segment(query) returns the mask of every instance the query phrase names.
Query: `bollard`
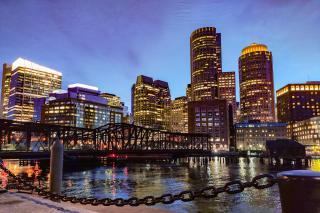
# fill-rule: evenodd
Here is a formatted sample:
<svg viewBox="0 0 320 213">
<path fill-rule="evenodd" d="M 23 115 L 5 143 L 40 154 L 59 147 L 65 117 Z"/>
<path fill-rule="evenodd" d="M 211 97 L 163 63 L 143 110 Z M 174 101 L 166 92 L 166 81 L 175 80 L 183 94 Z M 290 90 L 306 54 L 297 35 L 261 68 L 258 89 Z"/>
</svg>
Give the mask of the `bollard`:
<svg viewBox="0 0 320 213">
<path fill-rule="evenodd" d="M 282 172 L 277 174 L 279 187 L 282 210 L 283 213 L 301 212 L 308 213 L 320 212 L 320 172 L 315 172 L 308 170 L 293 170 Z"/>
<path fill-rule="evenodd" d="M 50 192 L 60 194 L 61 192 L 62 179 L 63 171 L 63 158 L 64 150 L 63 146 L 62 141 L 58 140 L 56 140 L 53 144 L 51 148 L 50 165 Z"/>
</svg>

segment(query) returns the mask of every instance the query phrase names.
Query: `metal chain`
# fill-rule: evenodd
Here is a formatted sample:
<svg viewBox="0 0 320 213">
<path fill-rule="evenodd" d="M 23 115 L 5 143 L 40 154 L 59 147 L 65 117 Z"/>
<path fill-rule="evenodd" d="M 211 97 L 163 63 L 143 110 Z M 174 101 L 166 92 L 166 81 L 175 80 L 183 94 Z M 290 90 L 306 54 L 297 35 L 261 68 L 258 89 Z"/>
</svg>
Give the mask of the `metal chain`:
<svg viewBox="0 0 320 213">
<path fill-rule="evenodd" d="M 202 189 L 198 191 L 183 191 L 177 194 L 170 194 L 172 193 L 164 194 L 159 197 L 151 196 L 147 196 L 140 199 L 136 197 L 132 197 L 128 199 L 118 198 L 114 199 L 106 198 L 102 199 L 92 198 L 80 198 L 63 195 L 56 194 L 49 191 L 42 187 L 38 187 L 15 175 L 9 170 L 0 162 L 0 168 L 11 177 L 18 182 L 18 187 L 25 187 L 43 197 L 49 199 L 56 200 L 60 200 L 64 202 L 79 203 L 85 205 L 90 204 L 94 206 L 101 205 L 108 206 L 113 205 L 121 207 L 126 205 L 133 206 L 138 206 L 143 204 L 149 206 L 154 205 L 158 203 L 169 204 L 179 200 L 185 202 L 192 201 L 197 198 L 203 198 L 208 199 L 216 197 L 221 193 L 235 194 L 243 192 L 245 188 L 250 188 L 263 189 L 271 187 L 278 182 L 274 175 L 268 174 L 264 174 L 256 176 L 250 181 L 246 182 L 242 182 L 238 180 L 229 182 L 224 185 L 224 186 L 216 188 L 213 186 L 209 186 Z"/>
</svg>

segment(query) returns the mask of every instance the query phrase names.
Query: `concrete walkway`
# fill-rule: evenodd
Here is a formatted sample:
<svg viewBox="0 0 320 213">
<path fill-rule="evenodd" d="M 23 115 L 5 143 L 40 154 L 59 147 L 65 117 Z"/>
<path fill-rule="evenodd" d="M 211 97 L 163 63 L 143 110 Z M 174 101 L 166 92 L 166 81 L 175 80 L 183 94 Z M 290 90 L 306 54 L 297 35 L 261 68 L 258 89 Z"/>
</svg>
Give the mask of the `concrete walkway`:
<svg viewBox="0 0 320 213">
<path fill-rule="evenodd" d="M 9 192 L 5 193 L 0 193 L 0 213 L 6 213 L 10 212 L 15 213 L 57 213 L 55 212 L 64 213 L 96 213 L 100 212 L 117 213 L 150 213 L 148 212 L 157 213 L 172 213 L 171 211 L 144 206 L 134 207 L 127 206 L 129 207 L 103 206 L 93 206 L 89 205 L 73 204 L 69 202 L 54 202 L 50 200 L 44 199 L 36 195 L 26 194 L 22 193 Z"/>
</svg>

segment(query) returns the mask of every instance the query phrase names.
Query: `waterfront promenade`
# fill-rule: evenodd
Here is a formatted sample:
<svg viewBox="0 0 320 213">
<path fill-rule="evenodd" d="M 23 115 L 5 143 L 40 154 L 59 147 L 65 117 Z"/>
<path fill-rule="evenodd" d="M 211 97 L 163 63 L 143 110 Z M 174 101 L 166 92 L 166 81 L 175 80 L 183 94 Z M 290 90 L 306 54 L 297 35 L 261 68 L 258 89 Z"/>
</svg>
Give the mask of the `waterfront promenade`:
<svg viewBox="0 0 320 213">
<path fill-rule="evenodd" d="M 56 202 L 39 197 L 36 195 L 22 193 L 8 192 L 0 194 L 0 213 L 9 213 L 7 212 L 22 213 L 28 212 L 37 213 L 54 213 L 58 212 L 69 213 L 97 213 L 101 212 L 116 213 L 150 213 L 148 212 L 157 213 L 172 213 L 172 211 L 150 207 L 145 206 L 135 207 L 125 207 L 107 206 L 109 207 L 101 206 L 96 206 L 76 204 L 60 202 Z"/>
</svg>

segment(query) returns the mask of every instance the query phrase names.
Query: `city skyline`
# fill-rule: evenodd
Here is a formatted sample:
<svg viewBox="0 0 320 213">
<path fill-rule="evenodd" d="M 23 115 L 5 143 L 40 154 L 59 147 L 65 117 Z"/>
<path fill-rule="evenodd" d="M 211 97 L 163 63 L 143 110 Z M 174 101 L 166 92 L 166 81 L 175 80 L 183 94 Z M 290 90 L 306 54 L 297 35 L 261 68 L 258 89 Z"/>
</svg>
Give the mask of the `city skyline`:
<svg viewBox="0 0 320 213">
<path fill-rule="evenodd" d="M 0 63 L 2 67 L 0 86 L 0 198 L 0 211 L 39 212 L 63 211 L 126 212 L 217 212 L 320 212 L 318 181 L 320 172 L 320 0 L 197 0 L 0 0 Z"/>
<path fill-rule="evenodd" d="M 168 81 L 173 98 L 185 95 L 186 86 L 190 81 L 189 37 L 192 31 L 203 26 L 215 26 L 222 35 L 222 71 L 228 71 L 232 70 L 236 71 L 237 98 L 239 102 L 239 86 L 237 59 L 242 49 L 253 42 L 266 44 L 273 53 L 274 65 L 275 91 L 288 83 L 298 83 L 310 80 L 319 70 L 316 58 L 319 58 L 320 41 L 315 37 L 320 34 L 316 24 L 320 18 L 316 12 L 320 5 L 317 1 L 300 1 L 276 3 L 254 3 L 246 1 L 241 4 L 227 5 L 217 2 L 193 5 L 187 2 L 173 3 L 169 7 L 165 7 L 166 2 L 141 2 L 134 5 L 136 13 L 130 12 L 133 2 L 111 2 L 107 5 L 102 3 L 89 5 L 81 1 L 75 6 L 69 3 L 58 4 L 53 5 L 47 2 L 34 1 L 33 4 L 22 2 L 18 3 L 0 2 L 0 18 L 2 26 L 6 26 L 0 30 L 2 37 L 0 44 L 0 59 L 2 63 L 10 63 L 19 56 L 62 71 L 64 75 L 63 88 L 72 83 L 79 82 L 97 86 L 103 90 L 119 95 L 130 108 L 130 88 L 136 76 L 141 74 Z M 27 11 L 38 11 L 25 18 L 21 15 Z M 279 16 L 276 22 L 267 18 L 271 15 Z M 119 42 L 122 36 L 127 36 L 131 35 L 127 41 Z M 249 19 L 256 16 L 260 18 L 258 22 Z M 8 16 L 14 9 L 16 16 Z M 296 26 L 304 26 L 298 32 Z M 125 25 L 130 20 L 133 26 Z M 22 33 L 16 33 L 19 27 Z M 289 14 L 295 12 L 295 17 Z M 53 8 L 49 14 L 49 7 Z M 238 9 L 232 11 L 232 7 Z M 41 17 L 42 22 L 37 21 Z M 61 14 L 56 12 L 62 10 Z M 64 19 L 62 23 L 59 18 Z M 224 14 L 219 10 L 224 10 Z"/>
</svg>

